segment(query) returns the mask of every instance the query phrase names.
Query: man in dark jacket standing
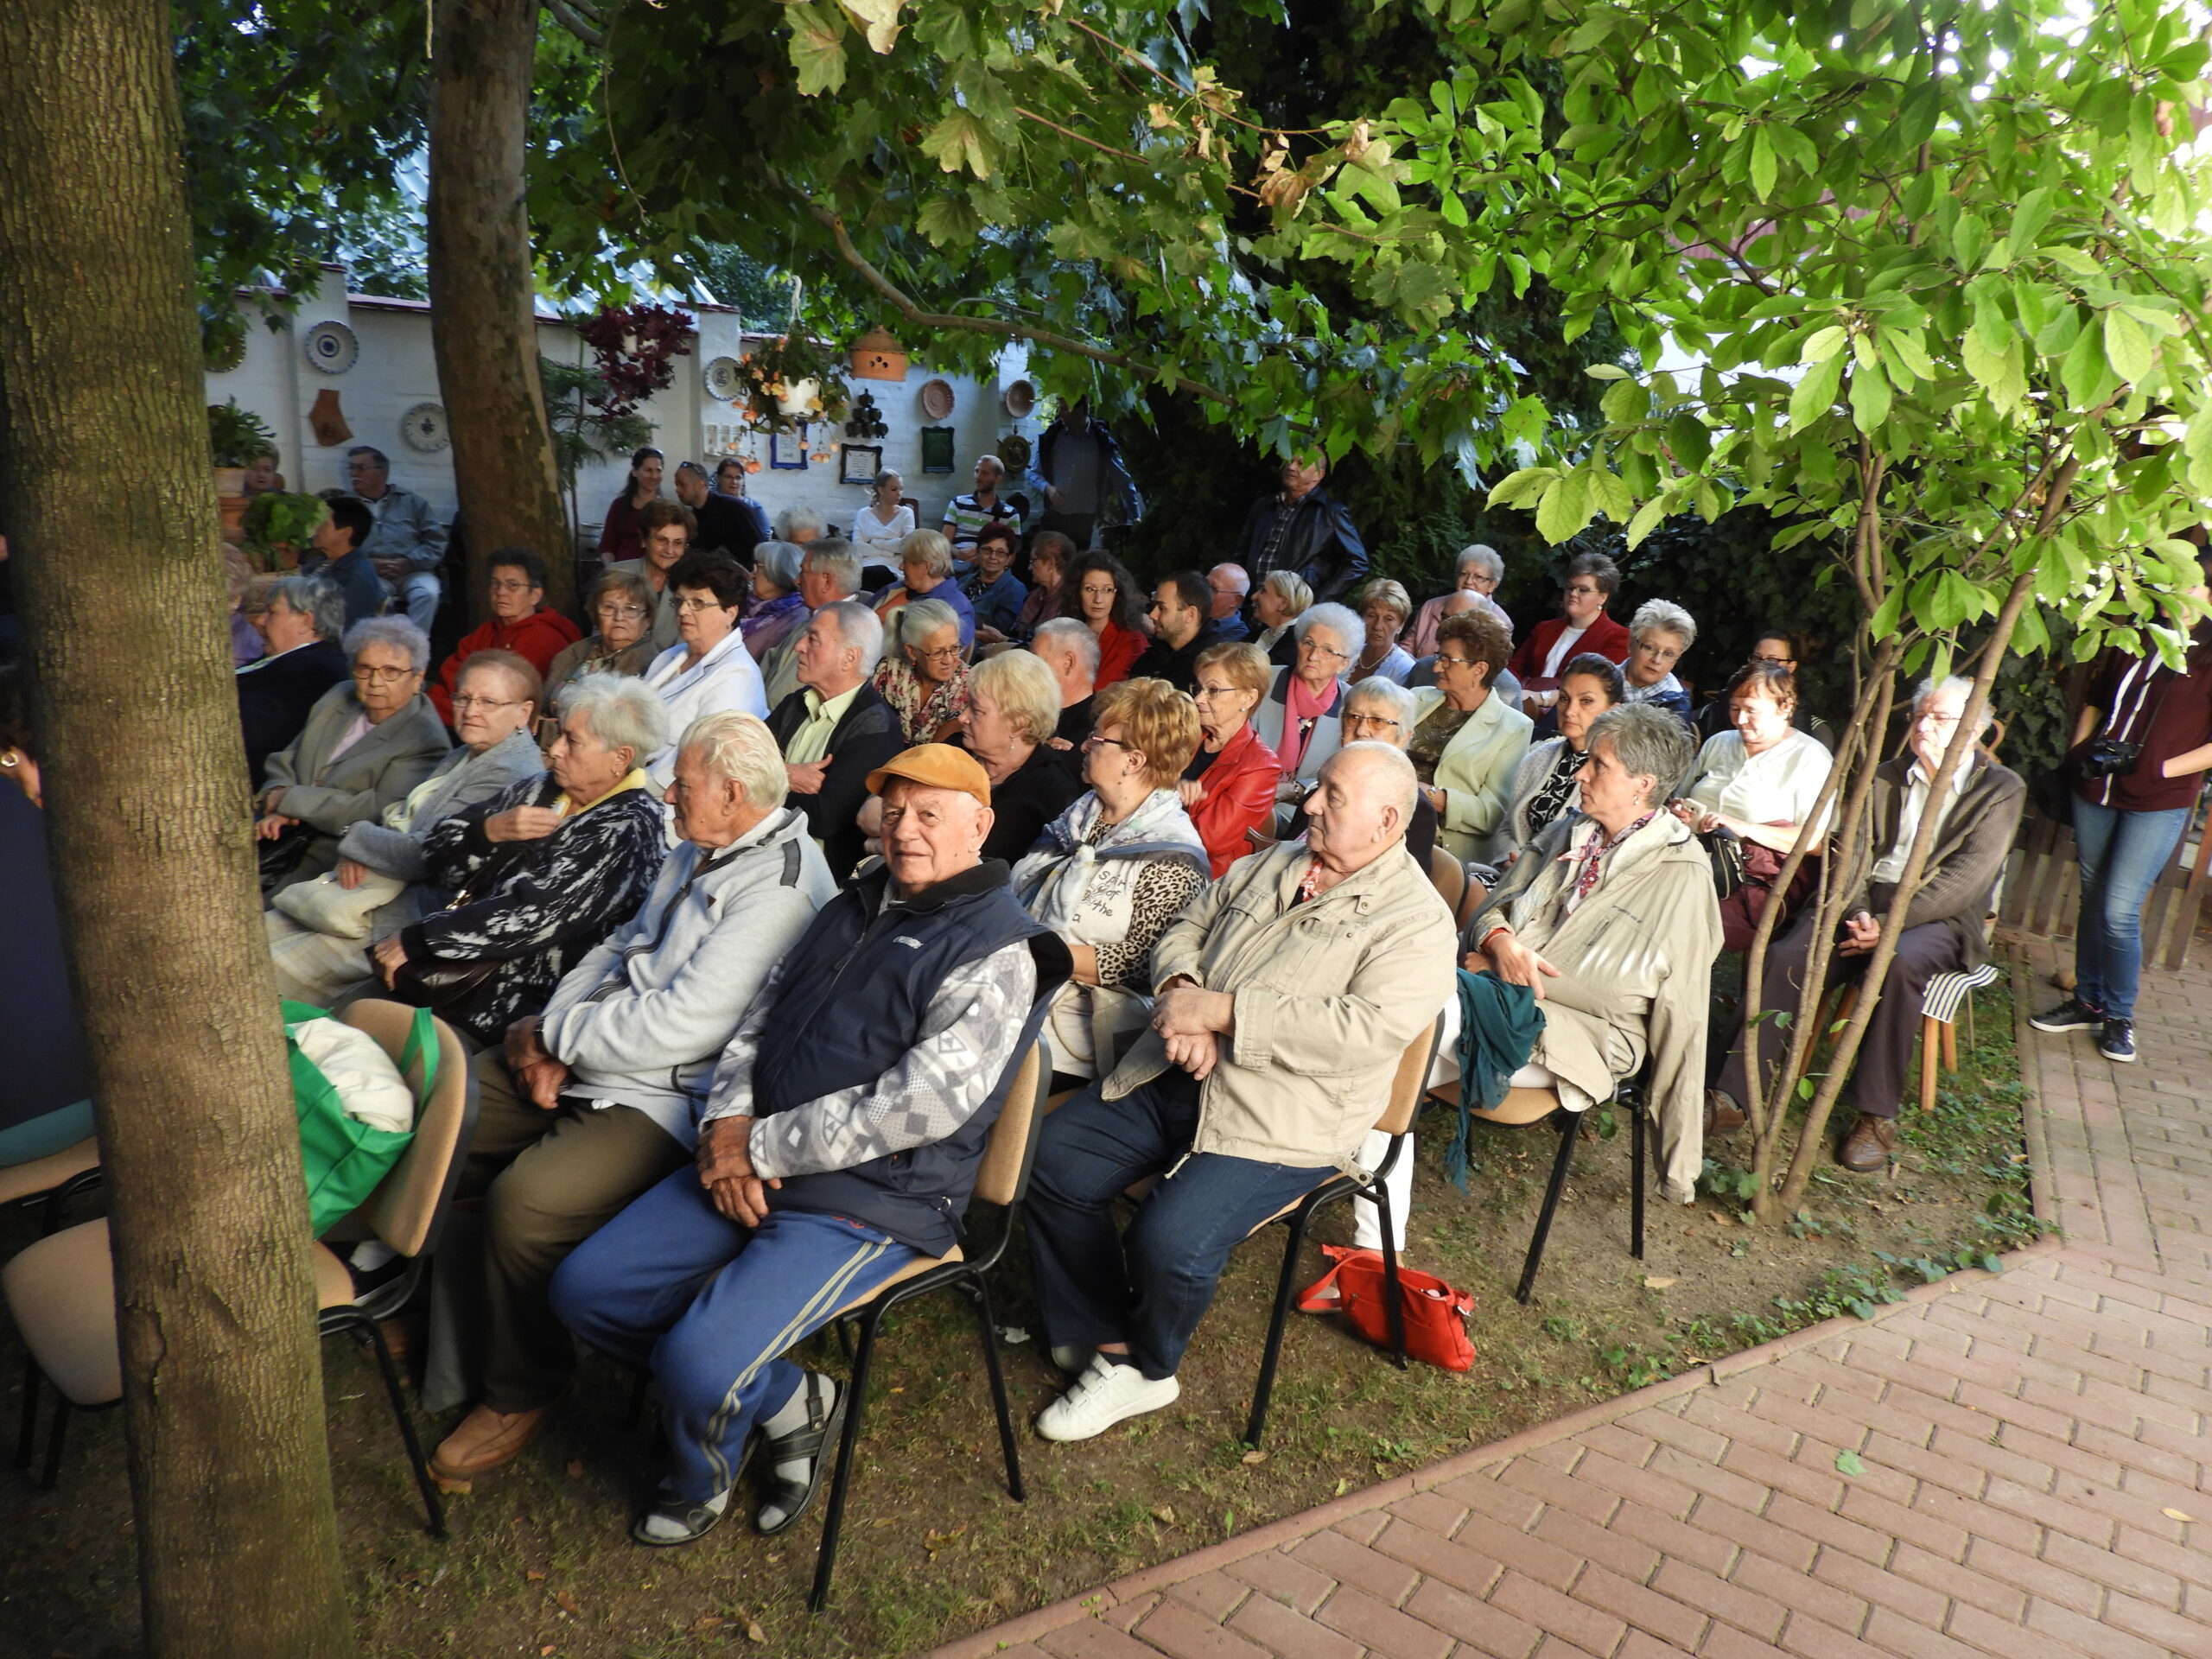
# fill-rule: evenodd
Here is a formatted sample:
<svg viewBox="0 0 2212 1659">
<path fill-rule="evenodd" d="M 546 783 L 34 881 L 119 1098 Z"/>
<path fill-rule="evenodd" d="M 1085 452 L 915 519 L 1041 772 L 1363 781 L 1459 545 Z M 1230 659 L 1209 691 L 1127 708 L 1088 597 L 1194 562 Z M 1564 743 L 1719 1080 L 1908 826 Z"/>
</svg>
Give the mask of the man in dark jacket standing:
<svg viewBox="0 0 2212 1659">
<path fill-rule="evenodd" d="M 1128 524 L 1141 517 L 1142 504 L 1109 428 L 1091 416 L 1086 398 L 1071 402 L 1039 437 L 1028 481 L 1043 510 L 1035 528 L 1065 533 L 1078 552 L 1091 547 L 1102 518 Z M 1116 514 L 1107 513 L 1109 504 L 1117 506 Z"/>
<path fill-rule="evenodd" d="M 1294 457 L 1283 463 L 1281 492 L 1260 497 L 1249 509 L 1240 536 L 1236 560 L 1248 573 L 1254 589 L 1275 571 L 1289 570 L 1301 576 L 1311 588 L 1314 602 L 1343 600 L 1363 580 L 1369 563 L 1369 554 L 1347 509 L 1322 487 L 1329 469 L 1325 454 Z"/>
<path fill-rule="evenodd" d="M 764 1533 L 781 1532 L 810 1505 L 848 1402 L 842 1388 L 782 1356 L 841 1308 L 862 1300 L 913 1261 L 950 1250 L 996 1116 L 1050 999 L 1072 966 L 1065 946 L 1014 902 L 1005 864 L 980 857 L 992 820 L 988 776 L 975 759 L 946 745 L 908 748 L 867 780 L 884 798 L 884 855 L 826 906 L 772 976 L 723 1052 L 699 1125 L 697 1165 L 670 1175 L 568 1257 L 553 1282 L 555 1308 L 590 1344 L 657 1376 L 670 1454 L 658 1496 L 631 1535 L 648 1546 L 690 1543 L 721 1521 L 756 1427 L 766 1496 L 754 1523 Z"/>
<path fill-rule="evenodd" d="M 898 716 L 870 682 L 883 647 L 883 626 L 865 604 L 845 599 L 820 607 L 794 643 L 799 687 L 771 711 L 768 727 L 785 757 L 791 804 L 805 815 L 810 831 L 822 849 L 833 877 L 842 882 L 850 876 L 862 857 L 864 837 L 858 823 L 859 810 L 869 794 L 869 775 L 906 747 Z"/>
<path fill-rule="evenodd" d="M 2020 777 L 1974 748 L 1942 796 L 1922 887 L 1914 896 L 1843 1101 L 1858 1113 L 1839 1148 L 1839 1162 L 1853 1173 L 1874 1173 L 1885 1167 L 1895 1147 L 1895 1127 L 1928 982 L 1937 974 L 1972 970 L 1987 961 L 1984 923 L 2021 814 L 2025 786 Z M 1972 693 L 1968 680 L 1923 683 L 1916 697 L 1907 753 L 1882 763 L 1876 774 L 1872 804 L 1875 862 L 1859 891 L 1843 907 L 1840 937 L 1827 973 L 1829 985 L 1861 981 L 1926 809 L 1932 783 Z M 1784 936 L 1771 944 L 1766 962 L 1762 1010 L 1796 1012 L 1812 950 L 1815 911 L 1808 907 Z M 1745 1038 L 1740 1034 L 1724 1069 L 1713 1115 L 1731 1122 L 1748 1091 Z M 1780 1061 L 1785 1032 L 1770 1018 L 1758 1022 L 1759 1087 Z"/>
</svg>

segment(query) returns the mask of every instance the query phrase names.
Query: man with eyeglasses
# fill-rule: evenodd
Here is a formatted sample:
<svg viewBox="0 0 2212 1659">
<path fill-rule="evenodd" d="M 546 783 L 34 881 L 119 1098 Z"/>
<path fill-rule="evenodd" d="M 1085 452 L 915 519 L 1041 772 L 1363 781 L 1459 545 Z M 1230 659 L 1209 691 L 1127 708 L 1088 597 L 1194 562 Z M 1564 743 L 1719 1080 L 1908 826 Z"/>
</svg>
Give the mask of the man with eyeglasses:
<svg viewBox="0 0 2212 1659">
<path fill-rule="evenodd" d="M 543 607 L 546 574 L 544 561 L 534 550 L 512 546 L 494 551 L 490 559 L 486 593 L 492 614 L 486 622 L 463 637 L 427 692 L 441 719 L 449 727 L 454 722 L 452 698 L 463 664 L 474 652 L 488 649 L 506 650 L 524 658 L 543 676 L 548 675 L 557 655 L 581 638 L 581 630 L 565 616 Z"/>
<path fill-rule="evenodd" d="M 1316 602 L 1341 600 L 1365 578 L 1370 559 L 1363 541 L 1347 509 L 1322 488 L 1330 467 L 1325 452 L 1293 457 L 1282 463 L 1281 493 L 1262 495 L 1251 505 L 1240 534 L 1236 559 L 1255 587 L 1274 573 L 1285 569 L 1297 574 L 1308 584 Z"/>
<path fill-rule="evenodd" d="M 1188 695 L 1196 688 L 1196 660 L 1200 653 L 1222 639 L 1207 611 L 1212 595 L 1204 579 L 1193 569 L 1170 574 L 1157 584 L 1147 613 L 1156 629 L 1152 640 L 1130 669 L 1128 678 L 1160 678 Z"/>
<path fill-rule="evenodd" d="M 438 609 L 442 591 L 438 571 L 447 556 L 448 531 L 424 496 L 390 484 L 388 457 L 372 446 L 361 445 L 348 450 L 346 463 L 352 493 L 367 505 L 374 524 L 360 549 L 397 606 L 429 636 Z"/>
</svg>

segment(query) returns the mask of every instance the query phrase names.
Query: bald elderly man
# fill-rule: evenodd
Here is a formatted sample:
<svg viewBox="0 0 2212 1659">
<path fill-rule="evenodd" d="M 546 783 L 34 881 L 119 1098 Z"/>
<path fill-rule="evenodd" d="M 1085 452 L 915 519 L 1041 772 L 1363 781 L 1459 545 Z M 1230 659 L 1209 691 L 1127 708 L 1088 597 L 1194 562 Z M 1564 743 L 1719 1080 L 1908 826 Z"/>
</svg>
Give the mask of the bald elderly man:
<svg viewBox="0 0 2212 1659">
<path fill-rule="evenodd" d="M 1400 1057 L 1455 995 L 1452 916 L 1421 868 L 1400 851 L 1416 799 L 1417 777 L 1402 752 L 1379 742 L 1352 742 L 1327 761 L 1306 804 L 1307 837 L 1240 860 L 1166 928 L 1153 950 L 1154 1021 L 1111 1075 L 1051 1115 L 1043 1128 L 1027 1211 L 1035 1285 L 1053 1359 L 1073 1382 L 1037 1422 L 1046 1440 L 1080 1440 L 1179 1398 L 1179 1363 L 1211 1300 L 1230 1250 L 1257 1225 L 1357 1159 L 1364 1136 L 1382 1113 Z M 1124 1233 L 1117 1234 L 1111 1205 L 1133 1181 L 1162 1174 Z"/>
<path fill-rule="evenodd" d="M 764 1496 L 754 1525 L 769 1535 L 793 1524 L 811 1503 L 848 1402 L 838 1383 L 782 1356 L 840 1308 L 862 1300 L 918 1256 L 941 1257 L 953 1248 L 990 1131 L 1050 998 L 1072 968 L 1068 949 L 1013 899 L 1007 866 L 980 853 L 993 821 L 988 778 L 974 757 L 945 745 L 920 745 L 896 756 L 866 780 L 883 801 L 883 854 L 824 906 L 771 975 L 722 1052 L 698 1122 L 696 1160 L 647 1192 L 568 1258 L 553 1281 L 553 1304 L 565 1323 L 595 1347 L 656 1375 L 670 1456 L 656 1500 L 631 1531 L 645 1546 L 689 1544 L 722 1519 L 756 1427 Z"/>
</svg>

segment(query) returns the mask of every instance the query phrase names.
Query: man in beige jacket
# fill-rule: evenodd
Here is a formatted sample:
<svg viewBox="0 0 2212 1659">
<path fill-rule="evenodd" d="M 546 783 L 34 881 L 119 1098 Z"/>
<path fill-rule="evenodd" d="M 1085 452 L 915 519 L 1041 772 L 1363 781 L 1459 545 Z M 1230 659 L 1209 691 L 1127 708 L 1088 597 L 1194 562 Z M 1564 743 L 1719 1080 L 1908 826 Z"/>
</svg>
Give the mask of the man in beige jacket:
<svg viewBox="0 0 2212 1659">
<path fill-rule="evenodd" d="M 1154 949 L 1154 1021 L 1110 1076 L 1049 1116 L 1042 1129 L 1027 1214 L 1038 1295 L 1053 1357 L 1074 1382 L 1039 1419 L 1039 1433 L 1051 1440 L 1077 1440 L 1177 1399 L 1179 1360 L 1210 1303 L 1230 1250 L 1253 1229 L 1353 1160 L 1381 1110 L 1401 1054 L 1445 1007 L 1455 988 L 1452 917 L 1402 843 L 1418 785 L 1410 763 L 1393 747 L 1363 741 L 1347 746 L 1325 765 L 1307 803 L 1307 838 L 1240 860 L 1168 925 Z M 1117 1236 L 1110 1205 L 1134 1180 L 1162 1175 L 1125 1233 Z"/>
</svg>

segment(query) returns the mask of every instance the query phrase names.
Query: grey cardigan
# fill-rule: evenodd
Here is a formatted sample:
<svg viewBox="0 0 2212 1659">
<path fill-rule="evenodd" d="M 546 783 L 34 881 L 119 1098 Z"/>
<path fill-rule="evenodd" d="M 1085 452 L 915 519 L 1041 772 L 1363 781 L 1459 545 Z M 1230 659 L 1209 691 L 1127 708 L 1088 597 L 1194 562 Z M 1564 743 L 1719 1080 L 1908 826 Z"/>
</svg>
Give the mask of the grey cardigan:
<svg viewBox="0 0 2212 1659">
<path fill-rule="evenodd" d="M 326 692 L 315 704 L 300 734 L 291 745 L 268 758 L 264 789 L 285 791 L 276 810 L 318 831 L 287 885 L 333 869 L 342 836 L 359 822 L 378 819 L 387 806 L 402 800 L 430 774 L 450 746 L 442 723 L 428 698 L 418 693 L 411 702 L 367 731 L 334 760 L 331 753 L 363 710 L 350 679 Z"/>
<path fill-rule="evenodd" d="M 1321 766 L 1342 746 L 1341 715 L 1348 685 L 1339 677 L 1329 711 L 1318 718 L 1297 765 L 1296 776 L 1309 779 L 1317 776 Z M 1269 749 L 1280 755 L 1287 714 L 1287 689 L 1293 669 L 1276 669 L 1274 682 L 1250 718 L 1252 727 Z"/>
<path fill-rule="evenodd" d="M 337 852 L 382 874 L 408 881 L 410 889 L 378 909 L 372 924 L 372 937 L 379 940 L 426 912 L 424 894 L 416 890 L 429 875 L 422 854 L 422 837 L 438 822 L 543 769 L 539 750 L 526 732 L 517 732 L 480 754 L 457 745 L 429 774 L 438 785 L 420 805 L 408 830 L 391 830 L 378 817 L 356 822 L 341 837 Z M 437 908 L 442 898 L 426 908 Z"/>
</svg>

